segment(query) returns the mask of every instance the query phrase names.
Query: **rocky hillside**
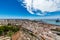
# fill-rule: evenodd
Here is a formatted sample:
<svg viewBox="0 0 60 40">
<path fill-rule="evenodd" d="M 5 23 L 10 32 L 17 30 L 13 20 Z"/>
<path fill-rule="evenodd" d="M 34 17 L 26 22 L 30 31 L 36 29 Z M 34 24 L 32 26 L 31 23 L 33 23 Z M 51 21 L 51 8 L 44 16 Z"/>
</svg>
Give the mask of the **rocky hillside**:
<svg viewBox="0 0 60 40">
<path fill-rule="evenodd" d="M 33 21 L 23 21 L 19 23 L 21 24 L 20 25 L 19 28 L 20 26 L 20 31 L 19 31 L 14 35 L 12 36 L 12 40 L 60 40 L 60 36 L 55 33 L 52 32 L 51 29 L 57 29 L 55 28 L 60 26 L 58 26 L 52 25 L 39 22 Z"/>
</svg>

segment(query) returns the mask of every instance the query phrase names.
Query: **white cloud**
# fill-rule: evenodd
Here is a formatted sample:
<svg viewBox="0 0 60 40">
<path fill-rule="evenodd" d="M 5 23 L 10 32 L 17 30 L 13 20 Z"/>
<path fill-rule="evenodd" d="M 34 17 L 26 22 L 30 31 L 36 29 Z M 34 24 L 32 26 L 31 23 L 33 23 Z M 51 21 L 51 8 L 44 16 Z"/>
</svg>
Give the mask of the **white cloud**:
<svg viewBox="0 0 60 40">
<path fill-rule="evenodd" d="M 24 6 L 27 10 L 28 11 L 32 14 L 36 14 L 32 11 L 42 10 L 41 11 L 42 13 L 43 14 L 39 13 L 41 14 L 38 14 L 38 12 L 36 13 L 37 15 L 43 15 L 44 13 L 45 12 L 49 12 L 60 11 L 60 0 L 24 0 L 23 3 Z"/>
</svg>

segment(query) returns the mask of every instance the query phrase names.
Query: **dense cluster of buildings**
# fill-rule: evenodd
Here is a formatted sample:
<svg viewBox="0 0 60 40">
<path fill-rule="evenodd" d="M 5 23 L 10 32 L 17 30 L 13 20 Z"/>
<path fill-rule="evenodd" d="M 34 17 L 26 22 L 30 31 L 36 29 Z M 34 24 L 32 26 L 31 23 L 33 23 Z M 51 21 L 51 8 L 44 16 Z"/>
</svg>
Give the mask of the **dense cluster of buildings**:
<svg viewBox="0 0 60 40">
<path fill-rule="evenodd" d="M 24 40 L 28 40 L 29 39 L 29 40 L 35 40 L 35 37 L 33 37 L 29 34 L 29 31 L 32 32 L 33 35 L 35 35 L 39 39 L 39 38 L 41 39 L 41 38 L 45 40 L 55 40 L 55 39 L 58 40 L 57 37 L 59 37 L 59 40 L 60 40 L 60 36 L 57 35 L 53 33 L 52 32 L 50 29 L 56 29 L 56 27 L 60 27 L 55 25 L 47 24 L 42 22 L 43 21 L 27 20 L 26 19 L 24 20 L 24 19 L 0 19 L 0 25 L 7 25 L 7 24 L 11 24 L 11 25 L 19 25 L 20 28 L 22 27 L 23 30 L 22 31 L 17 32 L 17 34 L 14 35 L 14 36 L 12 36 L 12 39 L 15 40 L 15 38 L 19 38 L 17 40 L 23 40 L 24 39 Z M 30 30 L 27 32 L 24 29 Z M 19 35 L 21 35 L 19 36 Z M 24 38 L 22 39 L 22 38 Z M 21 39 L 20 38 L 21 38 Z"/>
<path fill-rule="evenodd" d="M 20 25 L 20 24 L 22 20 L 20 19 L 0 19 L 0 25 L 4 25 L 11 24 L 16 25 Z"/>
<path fill-rule="evenodd" d="M 18 40 L 21 38 L 21 40 L 25 39 L 24 40 L 28 40 L 29 39 L 29 40 L 36 40 L 36 39 L 31 36 L 30 34 L 28 35 L 29 32 L 26 32 L 24 29 L 26 29 L 29 30 L 30 32 L 32 32 L 33 35 L 35 35 L 38 38 L 37 40 L 39 39 L 39 40 L 41 40 L 41 38 L 45 40 L 59 40 L 56 38 L 57 36 L 56 34 L 52 33 L 52 31 L 50 29 L 55 29 L 57 26 L 54 25 L 51 25 L 51 24 L 46 24 L 47 23 L 39 22 L 40 21 L 22 20 L 20 22 L 21 27 L 20 28 L 22 27 L 23 29 L 23 30 L 18 32 L 18 33 L 21 33 L 19 35 L 21 35 L 21 36 L 19 36 Z M 18 34 L 16 34 L 13 37 L 15 36 L 17 38 L 16 35 L 18 35 Z M 22 32 L 24 30 L 24 32 Z M 25 32 L 27 33 L 25 34 Z M 60 36 L 59 37 L 60 38 Z M 23 39 L 22 39 L 23 38 Z"/>
</svg>

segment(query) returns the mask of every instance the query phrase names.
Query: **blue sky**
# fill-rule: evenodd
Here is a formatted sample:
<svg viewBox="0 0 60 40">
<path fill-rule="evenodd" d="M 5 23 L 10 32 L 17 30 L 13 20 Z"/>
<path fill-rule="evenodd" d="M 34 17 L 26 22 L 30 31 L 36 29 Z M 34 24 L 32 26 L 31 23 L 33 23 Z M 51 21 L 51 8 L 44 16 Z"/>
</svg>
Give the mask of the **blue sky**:
<svg viewBox="0 0 60 40">
<path fill-rule="evenodd" d="M 6 18 L 25 18 L 36 19 L 34 18 L 38 19 L 41 18 L 39 19 L 47 17 L 46 18 L 52 17 L 51 18 L 54 16 L 56 16 L 54 17 L 59 16 L 56 18 L 59 18 L 60 16 L 60 11 L 48 13 L 47 15 L 43 16 L 33 15 L 31 14 L 23 7 L 21 5 L 17 0 L 0 0 L 0 18 L 3 18 L 1 19 Z"/>
</svg>

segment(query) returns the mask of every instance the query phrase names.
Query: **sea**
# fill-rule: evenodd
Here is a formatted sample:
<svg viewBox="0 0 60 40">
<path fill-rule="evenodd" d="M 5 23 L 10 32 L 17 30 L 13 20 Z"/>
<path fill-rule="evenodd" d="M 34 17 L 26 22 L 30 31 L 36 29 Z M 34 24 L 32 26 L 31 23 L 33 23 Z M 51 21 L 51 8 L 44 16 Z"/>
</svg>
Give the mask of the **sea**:
<svg viewBox="0 0 60 40">
<path fill-rule="evenodd" d="M 49 24 L 58 25 L 60 26 L 60 20 L 44 20 L 46 19 L 42 20 L 44 22 Z"/>
</svg>

